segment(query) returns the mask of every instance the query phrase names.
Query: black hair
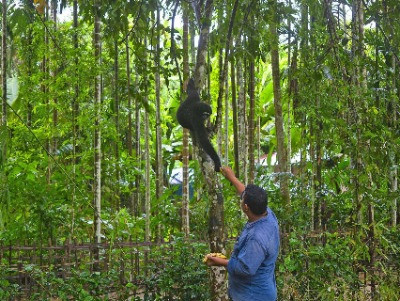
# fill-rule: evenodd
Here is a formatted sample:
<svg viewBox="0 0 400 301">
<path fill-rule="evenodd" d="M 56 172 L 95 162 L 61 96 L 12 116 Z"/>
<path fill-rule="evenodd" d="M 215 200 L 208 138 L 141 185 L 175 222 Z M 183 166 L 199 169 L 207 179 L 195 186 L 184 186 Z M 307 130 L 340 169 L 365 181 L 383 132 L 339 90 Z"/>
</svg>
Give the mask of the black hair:
<svg viewBox="0 0 400 301">
<path fill-rule="evenodd" d="M 243 200 L 246 205 L 250 208 L 251 212 L 257 215 L 260 215 L 265 213 L 268 205 L 268 201 L 267 192 L 262 188 L 256 185 L 250 184 L 248 184 L 245 189 L 244 191 Z"/>
<path fill-rule="evenodd" d="M 220 159 L 218 155 L 210 141 L 208 136 L 208 132 L 204 124 L 205 120 L 211 115 L 212 111 L 211 107 L 208 103 L 201 102 L 200 97 L 195 87 L 194 79 L 190 79 L 187 86 L 187 93 L 188 95 L 186 99 L 179 107 L 177 111 L 177 120 L 181 126 L 190 130 L 195 141 L 197 141 L 203 149 L 211 158 L 214 162 L 215 171 L 219 172 L 221 167 Z"/>
</svg>

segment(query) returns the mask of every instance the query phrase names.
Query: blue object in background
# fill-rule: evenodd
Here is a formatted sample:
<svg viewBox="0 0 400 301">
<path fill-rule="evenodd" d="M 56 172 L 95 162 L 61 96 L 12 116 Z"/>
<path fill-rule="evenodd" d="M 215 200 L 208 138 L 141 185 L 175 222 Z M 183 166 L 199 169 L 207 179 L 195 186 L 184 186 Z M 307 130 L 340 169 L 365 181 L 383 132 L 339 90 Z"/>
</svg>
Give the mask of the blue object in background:
<svg viewBox="0 0 400 301">
<path fill-rule="evenodd" d="M 178 186 L 178 188 L 174 193 L 175 195 L 182 196 L 182 186 L 183 176 L 183 172 L 182 168 L 174 168 L 172 172 L 169 180 L 169 184 L 172 186 Z M 193 185 L 191 181 L 189 180 L 189 195 L 189 199 L 192 199 L 194 192 Z M 190 168 L 189 171 L 189 179 L 193 173 L 193 172 Z"/>
</svg>

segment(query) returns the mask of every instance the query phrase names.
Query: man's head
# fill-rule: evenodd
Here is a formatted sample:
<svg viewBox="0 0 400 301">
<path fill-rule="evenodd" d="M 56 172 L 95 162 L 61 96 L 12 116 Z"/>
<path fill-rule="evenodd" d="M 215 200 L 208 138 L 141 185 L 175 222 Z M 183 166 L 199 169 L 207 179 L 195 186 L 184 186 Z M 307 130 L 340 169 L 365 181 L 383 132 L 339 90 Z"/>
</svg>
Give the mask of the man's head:
<svg viewBox="0 0 400 301">
<path fill-rule="evenodd" d="M 252 184 L 248 184 L 242 194 L 243 205 L 247 205 L 247 206 L 251 211 L 251 212 L 256 215 L 260 215 L 265 214 L 268 203 L 268 199 L 266 191 L 262 188 L 258 186 Z"/>
</svg>

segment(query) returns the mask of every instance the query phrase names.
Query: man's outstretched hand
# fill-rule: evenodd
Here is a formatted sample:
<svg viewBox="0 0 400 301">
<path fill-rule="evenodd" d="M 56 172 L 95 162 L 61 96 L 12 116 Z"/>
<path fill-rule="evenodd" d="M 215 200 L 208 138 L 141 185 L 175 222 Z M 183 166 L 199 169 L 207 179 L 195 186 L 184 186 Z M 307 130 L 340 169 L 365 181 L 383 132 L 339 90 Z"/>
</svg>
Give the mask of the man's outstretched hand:
<svg viewBox="0 0 400 301">
<path fill-rule="evenodd" d="M 224 166 L 223 165 L 220 170 L 223 176 L 234 185 L 239 195 L 244 191 L 245 187 L 245 185 L 238 180 L 235 175 L 233 171 L 230 167 Z"/>
<path fill-rule="evenodd" d="M 222 166 L 220 170 L 223 176 L 229 180 L 230 182 L 231 180 L 231 179 L 235 178 L 235 175 L 233 171 L 230 167 L 226 166 Z"/>
</svg>

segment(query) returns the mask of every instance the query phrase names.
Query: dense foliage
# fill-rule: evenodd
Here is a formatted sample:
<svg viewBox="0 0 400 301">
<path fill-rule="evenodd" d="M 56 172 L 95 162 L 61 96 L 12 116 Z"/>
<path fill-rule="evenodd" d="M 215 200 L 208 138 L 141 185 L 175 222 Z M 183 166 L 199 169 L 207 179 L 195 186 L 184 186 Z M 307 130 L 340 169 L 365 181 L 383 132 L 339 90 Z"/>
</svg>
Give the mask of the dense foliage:
<svg viewBox="0 0 400 301">
<path fill-rule="evenodd" d="M 182 166 L 182 131 L 174 117 L 182 95 L 183 64 L 186 54 L 193 73 L 201 21 L 194 12 L 195 6 L 204 14 L 204 2 L 212 7 L 205 85 L 201 96 L 213 106 L 212 120 L 220 118 L 213 141 L 224 163 L 235 167 L 243 181 L 252 181 L 250 166 L 255 166 L 254 182 L 268 189 L 270 206 L 277 214 L 282 231 L 281 253 L 277 265 L 277 281 L 281 300 L 396 300 L 400 294 L 399 256 L 400 252 L 398 183 L 400 68 L 399 54 L 400 38 L 399 0 L 335 0 L 239 1 L 236 15 L 230 24 L 235 1 L 129 1 L 118 0 L 86 1 L 4 0 L 3 19 L 8 26 L 2 26 L 4 64 L 2 69 L 3 89 L 0 135 L 0 299 L 11 299 L 26 293 L 17 281 L 16 262 L 23 263 L 23 271 L 36 286 L 29 294 L 33 300 L 57 297 L 62 299 L 91 300 L 110 298 L 110 292 L 123 299 L 137 292 L 148 292 L 147 300 L 209 300 L 207 269 L 201 263 L 202 255 L 208 252 L 206 245 L 195 241 L 208 241 L 210 200 L 198 160 L 190 160 L 190 186 L 193 196 L 189 202 L 191 242 L 182 239 L 182 194 L 180 185 L 174 184 L 172 178 Z M 62 279 L 54 266 L 29 263 L 22 250 L 7 256 L 7 246 L 38 246 L 30 257 L 41 257 L 45 245 L 67 245 L 71 242 L 88 243 L 95 242 L 97 221 L 101 221 L 101 240 L 111 245 L 127 241 L 144 242 L 149 234 L 151 241 L 175 241 L 176 247 L 158 246 L 147 256 L 144 249 L 140 252 L 141 272 L 134 282 L 129 272 L 121 274 L 118 264 L 130 261 L 129 253 L 110 247 L 110 259 L 115 259 L 113 268 L 95 271 L 89 254 Z M 221 178 L 224 210 L 224 232 L 227 239 L 236 237 L 245 221 L 231 186 Z M 279 43 L 279 69 L 284 136 L 278 137 L 276 122 L 277 117 L 276 74 L 272 71 L 274 42 Z M 101 41 L 100 54 L 94 47 L 95 20 L 100 20 Z M 189 18 L 189 46 L 183 42 L 185 10 Z M 275 162 L 281 156 L 288 158 L 290 169 L 284 169 Z M 101 130 L 101 157 L 97 156 L 96 132 Z M 288 179 L 290 198 L 283 193 L 282 178 Z M 101 186 L 97 187 L 96 162 L 101 166 Z M 221 86 L 226 87 L 223 100 L 218 103 Z M 162 182 L 157 177 L 159 164 L 163 167 Z M 101 192 L 101 211 L 96 202 L 97 192 Z M 198 159 L 195 148 L 191 148 L 191 159 Z M 157 158 L 157 147 L 161 148 L 162 163 Z M 157 140 L 156 129 L 162 132 L 161 142 Z M 277 141 L 286 147 L 282 154 Z M 162 83 L 157 86 L 157 73 Z M 157 11 L 162 18 L 157 23 Z"/>
</svg>

